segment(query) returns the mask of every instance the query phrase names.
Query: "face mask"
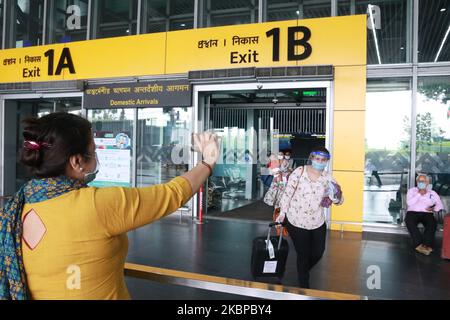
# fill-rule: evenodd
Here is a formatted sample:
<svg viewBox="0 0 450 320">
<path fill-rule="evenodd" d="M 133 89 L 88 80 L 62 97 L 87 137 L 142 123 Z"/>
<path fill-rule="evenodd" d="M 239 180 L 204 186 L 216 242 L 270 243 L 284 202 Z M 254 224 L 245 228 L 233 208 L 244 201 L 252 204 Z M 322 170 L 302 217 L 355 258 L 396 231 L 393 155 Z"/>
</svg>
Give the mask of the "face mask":
<svg viewBox="0 0 450 320">
<path fill-rule="evenodd" d="M 289 160 L 291 157 L 289 156 L 285 156 L 285 159 Z"/>
<path fill-rule="evenodd" d="M 93 171 L 91 172 L 85 173 L 84 178 L 84 182 L 87 184 L 95 180 L 97 173 L 98 175 L 99 169 L 99 162 L 97 157 L 97 153 L 96 155 L 95 153 L 96 165 Z"/>
<path fill-rule="evenodd" d="M 320 163 L 313 160 L 312 163 L 312 167 L 317 170 L 319 171 L 323 171 L 327 165 L 327 163 Z"/>
<path fill-rule="evenodd" d="M 278 155 L 278 159 L 280 160 L 284 159 L 284 156 L 280 155 Z"/>
<path fill-rule="evenodd" d="M 420 182 L 418 183 L 418 187 L 421 191 L 422 190 L 426 189 L 426 183 L 424 182 Z"/>
</svg>

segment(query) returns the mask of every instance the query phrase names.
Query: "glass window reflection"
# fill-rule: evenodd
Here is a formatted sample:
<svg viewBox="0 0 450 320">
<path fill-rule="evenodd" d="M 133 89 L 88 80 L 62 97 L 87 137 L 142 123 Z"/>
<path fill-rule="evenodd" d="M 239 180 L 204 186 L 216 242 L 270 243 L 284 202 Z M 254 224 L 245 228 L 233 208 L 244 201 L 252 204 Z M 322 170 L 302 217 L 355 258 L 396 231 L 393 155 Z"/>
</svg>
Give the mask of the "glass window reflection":
<svg viewBox="0 0 450 320">
<path fill-rule="evenodd" d="M 440 195 L 446 209 L 450 210 L 450 103 L 450 78 L 447 76 L 439 77 L 420 77 L 418 84 L 417 104 L 416 145 L 416 172 L 425 173 L 431 177 L 433 188 Z"/>
<path fill-rule="evenodd" d="M 133 153 L 133 126 L 135 109 L 117 109 L 88 110 L 88 118 L 91 122 L 96 146 L 96 151 L 100 165 L 98 173 L 95 180 L 89 185 L 99 187 L 116 186 L 131 187 L 133 182 L 133 163 L 132 159 Z"/>
<path fill-rule="evenodd" d="M 57 0 L 50 3 L 50 7 L 49 9 L 50 13 L 48 23 L 49 43 L 64 43 L 68 42 L 86 40 L 87 36 L 87 24 L 88 4 L 86 1 L 78 0 Z"/>
<path fill-rule="evenodd" d="M 39 118 L 54 112 L 66 112 L 78 115 L 81 115 L 81 97 L 67 97 L 65 98 L 30 99 L 17 100 L 17 122 L 18 132 L 23 132 L 24 128 L 24 124 L 22 121 L 31 117 L 37 117 Z M 17 190 L 25 183 L 33 177 L 27 168 L 18 161 L 16 163 L 16 183 L 15 188 Z M 24 139 L 23 135 L 19 134 L 15 137 L 16 141 L 15 143 L 16 149 L 16 155 L 20 154 Z"/>
<path fill-rule="evenodd" d="M 188 170 L 191 133 L 190 129 L 191 121 L 191 113 L 189 108 L 144 108 L 138 110 L 137 164 L 137 186 L 139 187 L 169 182 L 171 179 L 184 173 Z"/>
<path fill-rule="evenodd" d="M 146 0 L 143 4 L 143 11 L 146 16 L 143 18 L 142 29 L 144 33 L 162 32 L 175 30 L 192 29 L 194 20 L 194 0 L 176 0 L 172 1 L 158 0 Z"/>
<path fill-rule="evenodd" d="M 258 0 L 243 1 L 233 0 L 228 1 L 216 0 L 205 1 L 205 5 L 204 9 L 205 15 L 204 19 L 207 27 L 221 26 L 226 25 L 235 25 L 258 22 Z"/>
<path fill-rule="evenodd" d="M 338 15 L 363 14 L 367 14 L 367 64 L 389 64 L 407 62 L 411 62 L 411 20 L 409 6 L 413 3 L 406 0 L 390 0 L 392 1 L 376 0 L 371 1 L 365 0 L 355 1 L 343 0 L 339 0 L 338 5 Z M 370 4 L 371 10 L 368 9 Z"/>
<path fill-rule="evenodd" d="M 137 30 L 137 0 L 101 0 L 99 4 L 99 24 L 97 38 L 102 38 L 124 36 L 136 34 Z"/>
<path fill-rule="evenodd" d="M 438 0 L 428 1 L 420 0 L 419 5 L 419 31 L 418 54 L 418 58 L 419 62 L 427 62 L 450 61 L 450 0 Z"/>
<path fill-rule="evenodd" d="M 331 16 L 331 1 L 327 0 L 309 0 L 302 1 L 298 0 L 294 1 L 272 0 L 267 0 L 267 21 L 279 21 L 284 20 L 303 19 L 310 18 L 327 17 Z"/>
<path fill-rule="evenodd" d="M 15 34 L 16 36 L 15 41 L 16 47 L 25 47 L 37 45 L 41 45 L 43 43 L 42 34 L 43 29 L 44 7 L 44 0 L 15 0 L 15 7 L 16 23 Z"/>
<path fill-rule="evenodd" d="M 0 49 L 2 49 L 3 39 L 3 0 L 0 0 Z"/>
</svg>

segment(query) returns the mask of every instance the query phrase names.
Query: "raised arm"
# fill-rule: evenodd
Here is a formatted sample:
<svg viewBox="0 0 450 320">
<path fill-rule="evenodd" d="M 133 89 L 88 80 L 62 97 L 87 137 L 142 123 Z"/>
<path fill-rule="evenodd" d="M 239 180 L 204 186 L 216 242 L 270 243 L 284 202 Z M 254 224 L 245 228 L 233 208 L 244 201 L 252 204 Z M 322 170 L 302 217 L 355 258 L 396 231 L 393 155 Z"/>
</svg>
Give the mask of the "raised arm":
<svg viewBox="0 0 450 320">
<path fill-rule="evenodd" d="M 203 185 L 211 173 L 209 168 L 209 166 L 212 170 L 219 156 L 219 144 L 217 135 L 207 132 L 200 134 L 193 134 L 193 146 L 195 151 L 200 153 L 204 160 L 205 164 L 201 162 L 194 168 L 181 176 L 188 180 L 191 185 L 194 194 L 197 193 L 201 185 Z"/>
</svg>

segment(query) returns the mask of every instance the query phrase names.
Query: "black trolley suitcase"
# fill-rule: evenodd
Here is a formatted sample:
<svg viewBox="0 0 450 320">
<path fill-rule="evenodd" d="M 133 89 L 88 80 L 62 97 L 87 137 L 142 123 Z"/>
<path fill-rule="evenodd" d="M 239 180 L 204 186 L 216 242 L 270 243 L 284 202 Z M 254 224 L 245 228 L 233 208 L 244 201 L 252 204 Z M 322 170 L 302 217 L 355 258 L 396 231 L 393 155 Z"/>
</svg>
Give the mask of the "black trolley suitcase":
<svg viewBox="0 0 450 320">
<path fill-rule="evenodd" d="M 285 269 L 289 248 L 287 240 L 283 238 L 283 232 L 280 232 L 280 236 L 271 236 L 271 231 L 273 227 L 281 223 L 274 222 L 270 224 L 267 237 L 258 237 L 253 240 L 251 263 L 251 272 L 254 278 L 261 277 L 276 277 L 280 279 L 283 277 Z M 272 249 L 270 248 L 270 244 L 272 245 Z M 265 241 L 270 240 L 270 243 Z"/>
</svg>

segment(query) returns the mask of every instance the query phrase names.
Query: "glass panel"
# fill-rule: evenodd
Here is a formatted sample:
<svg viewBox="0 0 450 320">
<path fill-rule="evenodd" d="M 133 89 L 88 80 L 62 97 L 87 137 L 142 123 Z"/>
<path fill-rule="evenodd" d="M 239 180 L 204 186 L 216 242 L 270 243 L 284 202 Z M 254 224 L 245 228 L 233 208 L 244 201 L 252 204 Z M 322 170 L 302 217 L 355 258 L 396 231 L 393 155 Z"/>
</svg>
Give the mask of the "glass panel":
<svg viewBox="0 0 450 320">
<path fill-rule="evenodd" d="M 2 49 L 3 30 L 3 0 L 0 0 L 0 49 Z"/>
<path fill-rule="evenodd" d="M 168 182 L 171 179 L 188 171 L 190 151 L 191 134 L 190 130 L 191 120 L 191 108 L 145 108 L 138 111 L 137 164 L 137 186 L 140 187 Z"/>
<path fill-rule="evenodd" d="M 371 222 L 397 223 L 401 222 L 400 212 L 405 206 L 405 196 L 408 184 L 408 174 L 410 166 L 410 124 L 411 102 L 411 87 L 409 79 L 371 79 L 367 82 L 366 105 L 366 129 L 365 140 L 366 150 L 364 200 L 364 221 Z"/>
<path fill-rule="evenodd" d="M 327 0 L 313 0 L 309 1 L 305 0 L 307 1 L 303 1 L 303 18 L 309 18 L 330 17 L 331 15 L 331 1 Z"/>
<path fill-rule="evenodd" d="M 267 0 L 267 16 L 268 14 L 267 21 L 277 21 L 286 20 L 301 19 L 323 17 L 327 17 L 331 16 L 331 0 L 303 0 L 294 1 L 272 0 Z"/>
<path fill-rule="evenodd" d="M 76 41 L 86 40 L 87 36 L 87 22 L 88 4 L 86 1 L 78 0 L 56 0 L 50 10 L 48 25 L 49 39 L 49 43 L 62 43 Z"/>
<path fill-rule="evenodd" d="M 100 165 L 99 172 L 95 180 L 90 185 L 99 187 L 106 186 L 121 186 L 128 187 L 132 186 L 132 174 L 133 170 L 132 155 L 132 148 L 134 113 L 134 109 L 104 109 L 100 110 L 88 110 L 88 118 L 92 123 L 94 138 L 96 145 L 96 150 Z"/>
<path fill-rule="evenodd" d="M 353 9 L 352 11 L 351 5 L 351 1 L 349 0 L 338 0 L 338 16 L 341 16 L 350 15 L 355 13 L 355 6 L 353 3 Z"/>
<path fill-rule="evenodd" d="M 258 198 L 259 191 L 261 184 L 257 183 L 256 174 L 256 163 L 254 166 L 251 160 L 256 159 L 253 155 L 246 155 L 245 151 L 253 149 L 249 145 L 250 140 L 245 128 L 234 127 L 213 128 L 213 130 L 221 139 L 221 161 L 215 165 L 213 174 L 208 181 L 208 194 L 204 196 L 207 200 L 208 213 L 213 214 L 231 210 L 250 204 Z M 230 112 L 229 116 L 234 118 L 243 117 L 245 113 L 239 112 Z"/>
<path fill-rule="evenodd" d="M 23 130 L 23 125 L 22 120 L 31 117 L 41 117 L 54 112 L 67 112 L 79 115 L 81 115 L 81 98 L 60 98 L 54 99 L 23 100 L 17 101 L 17 121 L 18 119 L 17 125 L 18 129 L 17 142 L 16 146 L 18 155 L 23 144 L 23 138 L 22 134 Z M 18 162 L 16 165 L 16 189 L 33 177 L 28 172 L 25 167 Z"/>
<path fill-rule="evenodd" d="M 137 0 L 101 0 L 99 4 L 99 25 L 97 38 L 103 38 L 129 35 L 136 34 L 137 18 Z"/>
<path fill-rule="evenodd" d="M 356 1 L 356 14 L 368 14 L 367 28 L 367 64 L 385 64 L 406 62 L 409 61 L 408 49 L 410 45 L 407 41 L 407 32 L 410 32 L 407 17 L 407 0 L 394 0 L 390 1 L 378 0 L 373 1 Z M 368 4 L 372 4 L 372 22 L 370 19 L 368 9 Z"/>
<path fill-rule="evenodd" d="M 446 76 L 439 77 L 419 77 L 417 101 L 417 124 L 416 145 L 417 149 L 416 166 L 416 171 L 427 174 L 431 177 L 434 190 L 441 196 L 446 210 L 450 211 L 450 77 Z"/>
<path fill-rule="evenodd" d="M 188 29 L 192 29 L 193 27 L 193 20 L 189 19 L 182 19 L 180 20 L 172 20 L 170 23 L 170 27 L 169 31 L 181 30 Z"/>
<path fill-rule="evenodd" d="M 43 19 L 44 13 L 44 0 L 16 0 L 16 4 L 15 8 L 16 12 L 16 47 L 25 47 L 42 44 Z"/>
<path fill-rule="evenodd" d="M 338 16 L 354 14 L 367 14 L 367 64 L 383 64 L 411 62 L 411 43 L 409 40 L 411 33 L 411 24 L 412 18 L 408 17 L 409 13 L 407 6 L 412 3 L 405 0 L 392 0 L 388 1 L 382 0 L 376 0 L 372 1 L 364 0 L 353 1 L 345 0 L 338 0 Z M 370 15 L 368 9 L 368 4 L 372 5 L 372 20 L 370 20 Z"/>
<path fill-rule="evenodd" d="M 228 1 L 216 0 L 205 1 L 205 16 L 206 26 L 210 27 L 228 25 L 236 25 L 257 22 L 258 12 L 257 0 L 244 1 L 238 0 L 230 0 Z"/>
<path fill-rule="evenodd" d="M 419 32 L 418 55 L 419 62 L 450 61 L 450 0 L 436 0 L 430 1 L 420 0 L 419 5 Z"/>
<path fill-rule="evenodd" d="M 158 0 L 146 0 L 146 9 L 147 11 L 146 24 L 143 29 L 145 33 L 161 32 L 174 30 L 193 29 L 194 13 L 194 0 L 176 0 L 172 1 Z"/>
</svg>

